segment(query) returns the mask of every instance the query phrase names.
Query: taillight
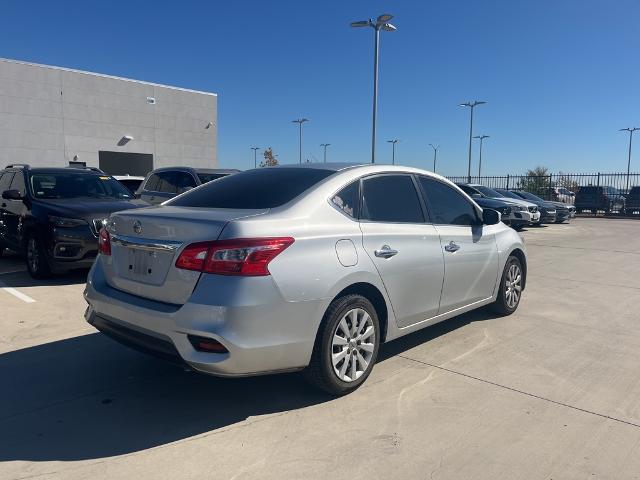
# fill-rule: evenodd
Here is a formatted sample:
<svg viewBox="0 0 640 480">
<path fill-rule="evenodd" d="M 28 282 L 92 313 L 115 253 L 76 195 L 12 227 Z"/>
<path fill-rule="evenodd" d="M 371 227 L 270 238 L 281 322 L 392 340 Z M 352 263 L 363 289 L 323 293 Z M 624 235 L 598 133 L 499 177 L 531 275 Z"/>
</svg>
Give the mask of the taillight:
<svg viewBox="0 0 640 480">
<path fill-rule="evenodd" d="M 99 231 L 98 244 L 98 249 L 100 254 L 109 256 L 111 253 L 111 249 L 110 236 L 108 232 L 104 227 Z"/>
<path fill-rule="evenodd" d="M 177 268 L 200 271 L 213 274 L 247 276 L 269 276 L 268 264 L 279 254 L 294 242 L 294 238 L 288 237 L 273 238 L 238 239 L 195 243 L 187 246 L 180 255 L 175 264 Z"/>
</svg>

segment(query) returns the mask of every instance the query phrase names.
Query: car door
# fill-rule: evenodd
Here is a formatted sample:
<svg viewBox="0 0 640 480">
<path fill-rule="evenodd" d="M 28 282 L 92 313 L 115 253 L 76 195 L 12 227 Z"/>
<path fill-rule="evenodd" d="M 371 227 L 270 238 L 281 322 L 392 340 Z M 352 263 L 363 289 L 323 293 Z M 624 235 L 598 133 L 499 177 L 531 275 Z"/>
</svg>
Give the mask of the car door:
<svg viewBox="0 0 640 480">
<path fill-rule="evenodd" d="M 446 313 L 492 297 L 497 279 L 499 262 L 495 234 L 496 226 L 486 226 L 481 224 L 478 210 L 467 198 L 454 188 L 437 179 L 421 176 L 417 178 L 423 192 L 431 219 L 440 236 L 442 250 L 444 257 L 445 272 L 439 313 Z"/>
<path fill-rule="evenodd" d="M 7 231 L 7 225 L 5 219 L 8 214 L 7 206 L 8 207 L 10 200 L 0 198 L 0 243 L 4 244 L 8 244 Z M 9 189 L 14 172 L 6 171 L 4 172 L 0 172 L 0 197 L 3 192 Z"/>
<path fill-rule="evenodd" d="M 399 327 L 405 327 L 437 315 L 439 307 L 444 271 L 443 255 L 440 246 L 440 239 L 435 227 L 427 222 L 425 211 L 411 174 L 380 174 L 362 178 L 360 225 L 363 236 L 363 247 L 379 273 L 390 300 Z"/>
<path fill-rule="evenodd" d="M 12 246 L 17 249 L 20 244 L 20 220 L 27 209 L 22 200 L 3 200 L 3 203 L 6 203 L 6 207 L 4 207 L 4 216 L 3 221 L 6 227 L 6 232 L 5 237 L 7 245 Z M 9 186 L 8 190 L 18 190 L 23 198 L 26 194 L 26 190 L 23 171 L 17 171 L 13 177 Z"/>
</svg>

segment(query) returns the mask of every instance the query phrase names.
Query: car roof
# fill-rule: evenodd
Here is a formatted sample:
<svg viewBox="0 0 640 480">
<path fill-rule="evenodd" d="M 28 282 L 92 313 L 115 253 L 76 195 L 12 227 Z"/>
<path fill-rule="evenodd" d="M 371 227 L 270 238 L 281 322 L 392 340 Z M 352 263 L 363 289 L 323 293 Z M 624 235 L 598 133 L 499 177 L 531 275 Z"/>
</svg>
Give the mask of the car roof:
<svg viewBox="0 0 640 480">
<path fill-rule="evenodd" d="M 103 176 L 108 175 L 103 172 L 84 168 L 62 167 L 39 167 L 26 169 L 19 167 L 12 167 L 5 170 L 20 171 L 26 171 L 30 173 L 82 173 L 96 175 L 101 175 Z"/>
<path fill-rule="evenodd" d="M 149 173 L 156 173 L 166 171 L 178 171 L 198 173 L 226 173 L 230 174 L 239 172 L 241 170 L 233 169 L 217 169 L 203 168 L 184 166 L 173 166 L 169 167 L 161 167 L 153 170 Z"/>
</svg>

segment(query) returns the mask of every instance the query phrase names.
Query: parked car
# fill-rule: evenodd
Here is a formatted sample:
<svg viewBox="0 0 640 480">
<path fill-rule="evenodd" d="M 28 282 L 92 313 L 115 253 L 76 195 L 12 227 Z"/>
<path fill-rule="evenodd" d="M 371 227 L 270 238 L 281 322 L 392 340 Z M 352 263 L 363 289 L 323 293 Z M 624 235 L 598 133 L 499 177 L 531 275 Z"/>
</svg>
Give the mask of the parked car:
<svg viewBox="0 0 640 480">
<path fill-rule="evenodd" d="M 541 215 L 539 224 L 546 223 L 557 223 L 559 216 L 557 206 L 552 203 L 541 198 L 529 192 L 522 190 L 509 190 L 513 193 L 517 195 L 521 198 L 531 202 L 537 205 Z M 559 214 L 564 214 L 564 211 Z"/>
<path fill-rule="evenodd" d="M 90 303 L 85 315 L 91 325 L 120 341 L 185 363 L 197 371 L 224 376 L 241 376 L 300 370 L 317 386 L 335 395 L 347 394 L 363 383 L 371 372 L 380 344 L 486 304 L 505 316 L 516 311 L 526 282 L 527 259 L 520 235 L 500 222 L 500 213 L 482 208 L 445 178 L 416 168 L 382 165 L 347 166 L 321 163 L 250 170 L 210 182 L 154 208 L 114 213 L 100 235 L 100 254 L 89 275 L 84 298 Z"/>
<path fill-rule="evenodd" d="M 640 213 L 640 186 L 633 186 L 630 190 L 626 198 L 625 209 L 627 213 L 634 214 Z"/>
<path fill-rule="evenodd" d="M 112 176 L 119 182 L 127 188 L 134 196 L 136 192 L 146 177 L 142 176 L 119 175 Z"/>
<path fill-rule="evenodd" d="M 553 187 L 552 193 L 554 201 L 557 201 L 566 204 L 573 205 L 575 202 L 575 193 L 564 187 Z"/>
<path fill-rule="evenodd" d="M 619 190 L 613 187 L 607 186 L 584 186 L 579 188 L 576 196 L 575 207 L 578 212 L 582 212 L 588 210 L 594 213 L 601 211 L 608 213 L 616 211 L 624 211 L 626 200 Z"/>
<path fill-rule="evenodd" d="M 529 205 L 529 211 L 535 214 L 535 216 L 532 220 L 531 225 L 538 225 L 541 223 L 542 215 L 540 208 L 536 203 L 530 202 L 524 199 L 520 196 L 509 190 L 500 188 L 493 189 L 502 195 L 506 198 L 513 200 L 526 201 Z"/>
<path fill-rule="evenodd" d="M 0 251 L 7 248 L 24 254 L 29 273 L 37 279 L 72 269 L 90 267 L 96 257 L 98 248 L 98 232 L 111 212 L 149 205 L 144 202 L 134 199 L 132 194 L 112 177 L 91 169 L 59 168 L 31 168 L 27 165 L 10 165 L 0 172 L 0 190 L 2 198 L 0 206 Z"/>
<path fill-rule="evenodd" d="M 136 192 L 137 196 L 147 202 L 156 205 L 198 186 L 213 180 L 221 178 L 237 172 L 240 170 L 228 169 L 205 169 L 186 167 L 166 167 L 156 169 L 149 173 L 143 183 Z"/>
<path fill-rule="evenodd" d="M 483 203 L 489 208 L 494 208 L 487 204 L 486 200 L 490 200 L 493 202 L 498 201 L 511 207 L 508 215 L 503 212 L 503 222 L 517 230 L 521 230 L 523 227 L 539 221 L 540 215 L 537 211 L 537 206 L 520 198 L 516 199 L 508 198 L 492 189 L 478 184 L 465 184 L 457 183 L 458 186 L 477 201 L 481 207 L 485 208 Z"/>
</svg>

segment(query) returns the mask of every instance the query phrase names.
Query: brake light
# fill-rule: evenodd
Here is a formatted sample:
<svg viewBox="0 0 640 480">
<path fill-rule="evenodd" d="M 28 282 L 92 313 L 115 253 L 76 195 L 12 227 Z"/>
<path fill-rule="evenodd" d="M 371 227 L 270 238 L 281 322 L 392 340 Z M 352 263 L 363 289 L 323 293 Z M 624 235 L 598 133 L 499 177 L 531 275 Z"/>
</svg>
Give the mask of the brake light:
<svg viewBox="0 0 640 480">
<path fill-rule="evenodd" d="M 195 243 L 187 246 L 180 255 L 175 265 L 179 268 L 223 275 L 252 276 L 269 276 L 268 264 L 278 255 L 295 241 L 290 237 L 278 237 L 275 238 L 237 239 Z"/>
<path fill-rule="evenodd" d="M 110 235 L 106 229 L 102 228 L 99 232 L 98 241 L 98 249 L 100 254 L 110 256 L 111 254 L 111 250 Z"/>
</svg>

